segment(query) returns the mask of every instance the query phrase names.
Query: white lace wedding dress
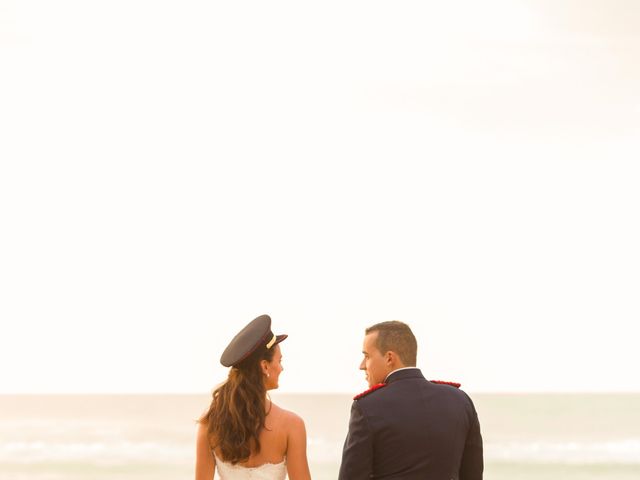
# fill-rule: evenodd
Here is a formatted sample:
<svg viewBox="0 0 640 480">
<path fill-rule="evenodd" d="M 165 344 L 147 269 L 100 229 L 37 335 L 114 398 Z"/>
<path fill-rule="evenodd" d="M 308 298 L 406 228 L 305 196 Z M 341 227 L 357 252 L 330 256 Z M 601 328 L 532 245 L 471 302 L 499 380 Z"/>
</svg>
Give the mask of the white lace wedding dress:
<svg viewBox="0 0 640 480">
<path fill-rule="evenodd" d="M 286 461 L 277 464 L 267 463 L 257 467 L 245 467 L 224 462 L 220 459 L 215 454 L 216 468 L 221 480 L 285 480 L 286 476 Z"/>
</svg>

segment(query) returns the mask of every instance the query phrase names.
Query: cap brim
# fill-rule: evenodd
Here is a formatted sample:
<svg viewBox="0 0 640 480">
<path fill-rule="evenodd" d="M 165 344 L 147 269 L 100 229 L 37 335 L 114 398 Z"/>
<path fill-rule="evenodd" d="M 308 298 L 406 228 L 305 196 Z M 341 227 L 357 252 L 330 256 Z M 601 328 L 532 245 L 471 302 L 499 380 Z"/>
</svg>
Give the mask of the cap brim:
<svg viewBox="0 0 640 480">
<path fill-rule="evenodd" d="M 280 343 L 285 340 L 289 336 L 286 334 L 276 335 L 276 340 L 274 344 L 275 345 Z"/>
</svg>

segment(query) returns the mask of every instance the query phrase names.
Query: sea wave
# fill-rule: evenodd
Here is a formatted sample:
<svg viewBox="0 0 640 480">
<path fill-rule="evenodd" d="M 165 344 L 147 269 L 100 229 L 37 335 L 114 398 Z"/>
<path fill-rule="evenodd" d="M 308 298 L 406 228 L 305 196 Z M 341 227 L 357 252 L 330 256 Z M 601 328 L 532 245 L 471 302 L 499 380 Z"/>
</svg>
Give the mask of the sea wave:
<svg viewBox="0 0 640 480">
<path fill-rule="evenodd" d="M 597 441 L 517 441 L 486 443 L 484 449 L 486 459 L 497 461 L 509 461 L 543 463 L 592 464 L 608 463 L 635 464 L 640 465 L 640 438 L 628 438 L 619 440 Z"/>
<path fill-rule="evenodd" d="M 192 460 L 194 448 L 190 445 L 123 441 L 111 443 L 105 442 L 55 442 L 33 441 L 15 441 L 11 442 L 0 443 L 0 462 L 23 463 L 68 462 L 84 462 L 109 465 L 127 464 L 133 462 L 146 462 L 170 464 L 181 464 Z"/>
<path fill-rule="evenodd" d="M 342 451 L 343 440 L 337 441 L 331 441 L 321 437 L 308 437 L 308 456 L 310 461 L 316 463 L 340 463 Z"/>
</svg>

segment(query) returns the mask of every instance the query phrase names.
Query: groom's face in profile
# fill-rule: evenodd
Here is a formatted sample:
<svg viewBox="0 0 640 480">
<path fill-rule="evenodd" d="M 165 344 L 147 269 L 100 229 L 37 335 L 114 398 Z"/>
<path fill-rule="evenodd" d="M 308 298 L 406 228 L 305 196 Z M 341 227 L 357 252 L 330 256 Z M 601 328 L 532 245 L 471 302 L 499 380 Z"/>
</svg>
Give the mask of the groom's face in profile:
<svg viewBox="0 0 640 480">
<path fill-rule="evenodd" d="M 365 336 L 363 346 L 363 352 L 364 357 L 359 368 L 365 371 L 369 387 L 383 382 L 392 369 L 389 367 L 387 359 L 378 349 L 377 344 L 378 332 L 374 331 Z"/>
</svg>

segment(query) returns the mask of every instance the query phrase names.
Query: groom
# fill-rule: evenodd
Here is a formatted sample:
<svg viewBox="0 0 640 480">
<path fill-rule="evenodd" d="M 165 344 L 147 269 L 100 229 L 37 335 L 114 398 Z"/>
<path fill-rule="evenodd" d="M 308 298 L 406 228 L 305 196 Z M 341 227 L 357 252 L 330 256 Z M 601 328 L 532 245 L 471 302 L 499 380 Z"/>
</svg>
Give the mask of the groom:
<svg viewBox="0 0 640 480">
<path fill-rule="evenodd" d="M 398 321 L 388 321 L 366 328 L 363 349 L 364 358 L 359 368 L 365 371 L 370 389 L 355 397 L 352 407 L 348 433 L 344 446 L 339 480 L 391 479 L 398 480 L 481 480 L 483 472 L 483 448 L 478 417 L 471 399 L 458 388 L 460 384 L 443 384 L 426 380 L 416 365 L 417 342 L 408 325 Z"/>
</svg>

